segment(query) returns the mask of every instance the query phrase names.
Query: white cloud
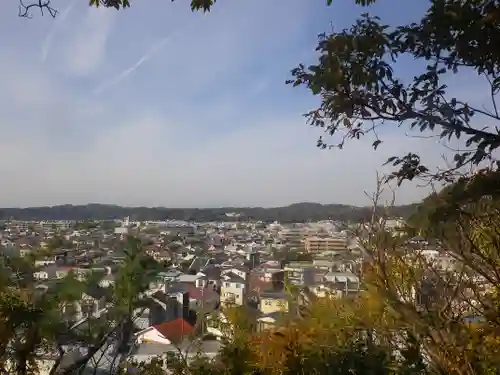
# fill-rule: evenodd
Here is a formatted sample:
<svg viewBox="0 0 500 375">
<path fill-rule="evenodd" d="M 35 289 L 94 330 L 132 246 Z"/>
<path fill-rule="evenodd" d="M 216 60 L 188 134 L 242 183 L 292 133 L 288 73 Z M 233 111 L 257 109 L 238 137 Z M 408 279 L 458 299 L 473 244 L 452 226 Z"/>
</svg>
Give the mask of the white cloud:
<svg viewBox="0 0 500 375">
<path fill-rule="evenodd" d="M 116 12 L 111 9 L 100 8 L 96 9 L 90 8 L 85 13 L 85 15 L 81 21 L 76 27 L 75 33 L 69 44 L 66 55 L 69 72 L 78 76 L 88 76 L 101 66 L 105 60 L 108 38 Z"/>
<path fill-rule="evenodd" d="M 69 5 L 63 10 L 57 18 L 54 24 L 46 35 L 42 42 L 41 47 L 41 60 L 44 61 L 47 59 L 50 50 L 54 39 L 61 27 L 64 23 L 69 14 L 73 8 L 76 0 L 71 0 Z"/>
<path fill-rule="evenodd" d="M 93 94 L 99 94 L 104 91 L 110 88 L 119 83 L 124 79 L 131 74 L 136 70 L 142 65 L 152 58 L 160 51 L 164 48 L 167 43 L 171 38 L 171 36 L 168 36 L 155 43 L 133 64 L 119 73 L 118 75 L 110 79 L 103 82 L 103 83 L 93 90 Z"/>
<path fill-rule="evenodd" d="M 196 206 L 244 205 L 279 205 L 302 201 L 310 201 L 367 204 L 363 191 L 375 188 L 375 173 L 390 155 L 419 150 L 431 163 L 438 163 L 443 150 L 427 140 L 409 138 L 395 132 L 388 135 L 375 153 L 367 140 L 353 142 L 343 151 L 321 151 L 314 147 L 319 133 L 306 125 L 300 114 L 304 108 L 315 103 L 298 89 L 285 88 L 281 79 L 271 80 L 276 71 L 284 73 L 303 57 L 303 45 L 293 46 L 298 36 L 309 32 L 304 23 L 311 18 L 311 11 L 303 1 L 278 0 L 272 7 L 267 1 L 225 3 L 208 15 L 168 14 L 166 23 L 163 15 L 186 4 L 180 2 L 175 5 L 158 0 L 158 7 L 141 5 L 121 13 L 93 9 L 71 13 L 76 18 L 67 20 L 68 33 L 55 33 L 50 55 L 66 57 L 51 64 L 37 64 L 30 52 L 13 50 L 0 52 L 0 159 L 0 171 L 3 183 L 0 206 L 23 206 L 51 204 L 100 202 L 133 205 Z M 400 201 L 416 201 L 427 193 L 410 185 L 399 191 Z M 32 34 L 16 35 L 18 45 L 31 42 Z M 60 75 L 60 61 L 72 75 Z M 156 42 L 166 35 L 171 35 L 169 42 Z M 97 86 L 100 95 L 91 95 Z"/>
</svg>

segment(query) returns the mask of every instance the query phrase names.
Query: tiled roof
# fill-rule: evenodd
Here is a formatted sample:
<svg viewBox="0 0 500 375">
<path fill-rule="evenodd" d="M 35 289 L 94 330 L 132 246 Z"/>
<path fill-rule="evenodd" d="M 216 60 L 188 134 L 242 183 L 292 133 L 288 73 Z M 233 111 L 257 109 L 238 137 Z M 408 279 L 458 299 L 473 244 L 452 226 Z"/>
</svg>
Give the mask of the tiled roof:
<svg viewBox="0 0 500 375">
<path fill-rule="evenodd" d="M 173 343 L 178 343 L 182 342 L 183 337 L 190 334 L 193 330 L 193 326 L 192 326 L 183 319 L 178 317 L 177 319 L 164 323 L 153 326 L 156 330 Z"/>
<path fill-rule="evenodd" d="M 163 303 L 168 303 L 169 298 L 165 293 L 161 291 L 158 291 L 153 294 L 152 295 L 153 298 Z"/>
<path fill-rule="evenodd" d="M 244 279 L 238 275 L 232 272 L 229 272 L 225 274 L 224 273 L 223 282 L 242 283 L 245 283 L 245 279 Z"/>
</svg>

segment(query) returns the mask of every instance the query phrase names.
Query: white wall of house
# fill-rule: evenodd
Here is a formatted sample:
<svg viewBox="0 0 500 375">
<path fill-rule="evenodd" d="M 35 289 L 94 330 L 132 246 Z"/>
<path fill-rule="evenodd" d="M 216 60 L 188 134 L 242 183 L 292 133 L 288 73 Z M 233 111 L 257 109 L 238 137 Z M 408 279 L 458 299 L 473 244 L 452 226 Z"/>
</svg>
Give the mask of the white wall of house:
<svg viewBox="0 0 500 375">
<path fill-rule="evenodd" d="M 171 341 L 169 340 L 165 337 L 153 327 L 150 327 L 141 332 L 139 332 L 136 336 L 137 343 L 148 342 L 152 342 L 162 344 L 167 344 L 165 345 L 171 344 Z"/>
<path fill-rule="evenodd" d="M 35 260 L 35 267 L 39 267 L 51 265 L 56 263 L 55 259 L 45 259 L 43 260 Z"/>
<path fill-rule="evenodd" d="M 214 336 L 218 339 L 223 338 L 231 338 L 233 329 L 232 325 L 228 320 L 225 315 L 221 312 L 216 315 L 209 316 L 207 319 L 206 333 Z"/>
<path fill-rule="evenodd" d="M 207 285 L 208 281 L 199 273 L 198 275 L 202 276 L 201 277 L 195 281 L 195 286 L 198 288 L 203 288 Z"/>
<path fill-rule="evenodd" d="M 315 287 L 311 288 L 310 289 L 310 290 L 316 297 L 321 298 L 327 298 L 325 297 L 334 298 L 339 298 L 342 296 L 343 292 L 340 290 L 335 289 L 321 284 L 322 285 L 316 285 Z"/>
<path fill-rule="evenodd" d="M 288 312 L 288 301 L 283 299 L 269 298 L 262 298 L 259 303 L 259 310 L 264 314 L 269 314 L 277 312 Z"/>
<path fill-rule="evenodd" d="M 221 303 L 234 303 L 238 305 L 243 305 L 245 300 L 247 290 L 245 284 L 239 283 L 235 283 L 227 281 L 222 281 L 221 292 L 220 299 Z"/>
<path fill-rule="evenodd" d="M 38 271 L 33 273 L 33 277 L 37 280 L 47 280 L 49 277 L 48 272 L 44 271 Z"/>
<path fill-rule="evenodd" d="M 229 268 L 227 269 L 222 271 L 221 274 L 223 275 L 229 273 L 233 273 L 246 280 L 248 275 L 247 276 L 247 272 L 234 268 Z"/>
<path fill-rule="evenodd" d="M 216 288 L 220 285 L 220 280 L 209 279 L 204 273 L 200 272 L 196 273 L 200 278 L 196 280 L 195 285 L 198 288 L 211 287 Z"/>
</svg>

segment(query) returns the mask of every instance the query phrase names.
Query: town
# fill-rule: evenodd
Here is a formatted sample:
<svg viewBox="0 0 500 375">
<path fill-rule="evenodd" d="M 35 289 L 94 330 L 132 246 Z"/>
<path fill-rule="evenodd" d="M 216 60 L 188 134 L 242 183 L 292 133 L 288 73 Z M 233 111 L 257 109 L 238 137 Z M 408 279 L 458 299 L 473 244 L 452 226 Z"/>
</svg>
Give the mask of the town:
<svg viewBox="0 0 500 375">
<path fill-rule="evenodd" d="M 0 375 L 500 375 L 500 102 L 500 0 L 430 0 L 399 2 L 392 0 L 305 1 L 301 0 L 170 0 L 1 0 L 0 171 Z"/>
<path fill-rule="evenodd" d="M 241 307 L 255 319 L 257 331 L 273 329 L 289 314 L 293 314 L 312 298 L 339 298 L 356 295 L 361 289 L 360 276 L 365 256 L 359 237 L 353 235 L 356 226 L 333 221 L 288 224 L 238 221 L 229 215 L 226 222 L 190 223 L 176 220 L 132 222 L 129 218 L 112 221 L 5 221 L 1 234 L 1 247 L 4 259 L 23 259 L 31 259 L 34 265 L 32 275 L 22 274 L 14 267 L 10 267 L 10 278 L 31 280 L 32 287 L 45 293 L 60 282 L 69 278 L 84 281 L 91 277 L 97 282 L 81 290 L 71 308 L 66 304 L 60 306 L 61 313 L 71 330 L 86 329 L 90 320 L 106 319 L 118 271 L 126 256 L 124 250 L 127 239 L 132 237 L 140 241 L 140 251 L 152 261 L 149 265 L 152 276 L 142 294 L 148 302 L 145 308 L 137 308 L 133 321 L 133 333 L 124 356 L 126 360 L 147 362 L 156 357 L 176 353 L 179 347 L 188 348 L 191 343 L 198 342 L 196 353 L 187 351 L 186 355 L 216 356 L 223 338 L 229 333 L 223 324 L 229 322 L 225 315 L 225 307 Z M 104 372 L 109 372 L 117 347 L 98 350 L 92 364 Z M 452 262 L 452 258 L 445 253 L 427 248 L 424 238 L 415 237 L 410 241 L 428 256 L 443 264 Z M 66 344 L 65 355 L 76 361 L 82 352 L 82 343 Z M 402 219 L 386 220 L 385 226 L 397 237 L 405 224 Z M 40 353 L 41 368 L 48 373 L 55 363 L 49 353 Z M 289 294 L 291 288 L 298 293 Z"/>
</svg>

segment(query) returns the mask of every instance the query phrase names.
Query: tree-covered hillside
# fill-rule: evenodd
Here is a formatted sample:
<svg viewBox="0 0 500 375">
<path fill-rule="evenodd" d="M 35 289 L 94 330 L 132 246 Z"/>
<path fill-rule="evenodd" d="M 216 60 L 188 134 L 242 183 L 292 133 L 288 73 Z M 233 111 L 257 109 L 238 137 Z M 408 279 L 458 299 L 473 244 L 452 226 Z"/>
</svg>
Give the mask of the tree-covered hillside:
<svg viewBox="0 0 500 375">
<path fill-rule="evenodd" d="M 236 217 L 225 215 L 232 213 L 240 213 L 239 220 L 259 220 L 269 222 L 275 221 L 286 222 L 299 222 L 323 220 L 329 219 L 347 221 L 359 221 L 369 218 L 372 211 L 372 207 L 360 207 L 337 204 L 299 203 L 283 207 L 266 208 L 258 207 L 248 207 L 196 208 L 132 207 L 125 207 L 113 205 L 92 204 L 84 205 L 64 205 L 48 207 L 13 208 L 0 208 L 0 220 L 16 219 L 21 220 L 87 220 L 92 219 L 101 220 L 118 219 L 128 216 L 134 220 L 156 220 L 175 219 L 193 221 L 234 221 Z M 394 216 L 409 217 L 415 210 L 416 204 L 394 207 Z"/>
</svg>

